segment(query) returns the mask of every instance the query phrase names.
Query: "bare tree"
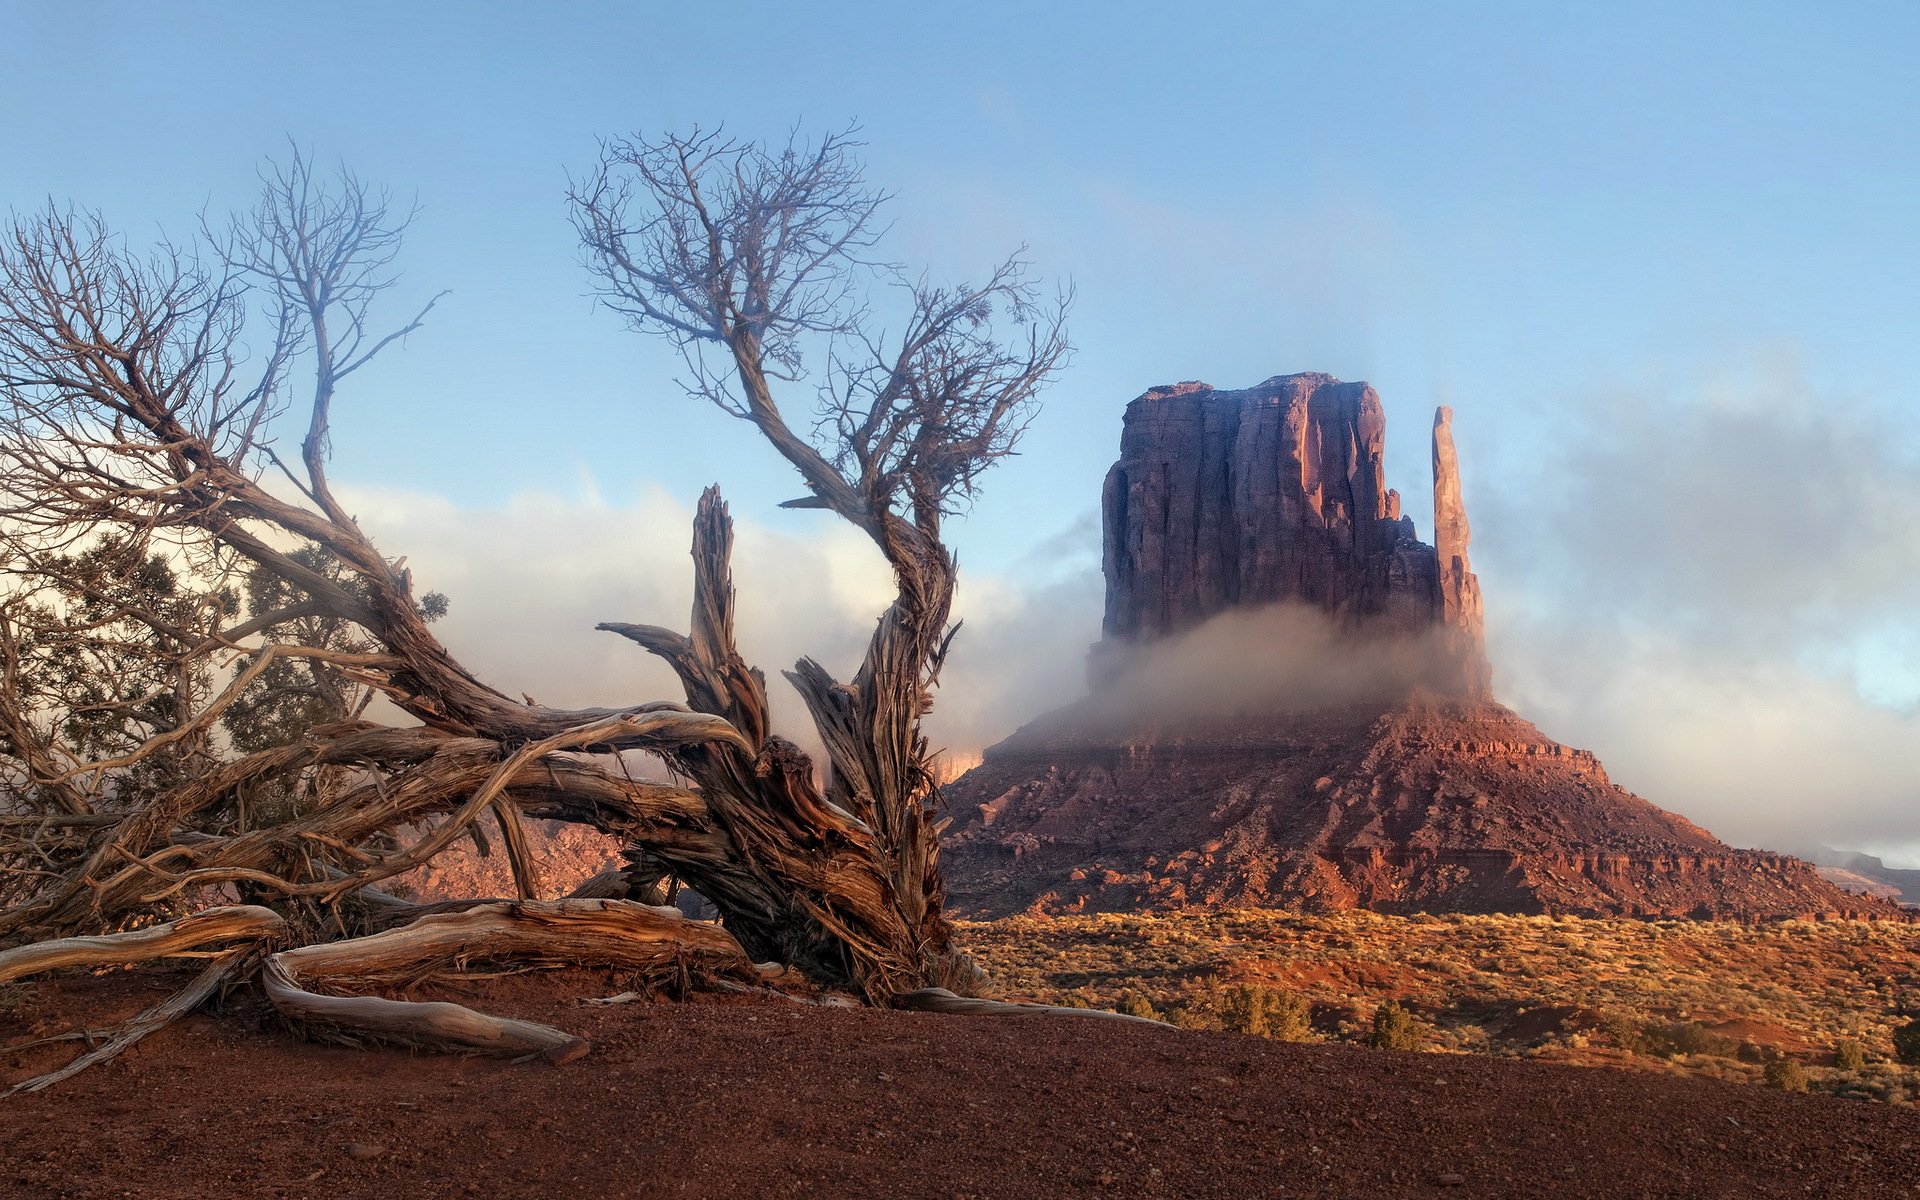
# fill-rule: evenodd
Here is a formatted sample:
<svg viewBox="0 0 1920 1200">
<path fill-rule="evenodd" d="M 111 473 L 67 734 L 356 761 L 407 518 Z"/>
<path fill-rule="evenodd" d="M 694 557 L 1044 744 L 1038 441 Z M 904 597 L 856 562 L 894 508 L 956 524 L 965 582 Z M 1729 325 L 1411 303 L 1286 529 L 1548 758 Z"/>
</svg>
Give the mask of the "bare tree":
<svg viewBox="0 0 1920 1200">
<path fill-rule="evenodd" d="M 710 488 L 694 521 L 695 599 L 690 631 L 607 623 L 672 664 L 687 700 L 568 711 L 511 699 L 468 673 L 428 628 L 445 601 L 416 595 L 409 572 L 377 549 L 331 490 L 325 464 L 336 391 L 432 309 L 376 332 L 408 215 L 349 174 L 321 181 L 303 155 L 265 173 L 259 207 L 194 247 L 133 254 L 94 217 L 56 208 L 14 223 L 0 257 L 0 547 L 17 579 L 106 546 L 183 563 L 223 599 L 198 626 L 170 631 L 171 661 L 202 681 L 159 726 L 110 753 L 72 744 L 26 682 L 19 637 L 1 636 L 0 740 L 17 780 L 0 810 L 0 945 L 0 981 L 53 963 L 127 960 L 209 943 L 233 944 L 196 988 L 251 970 L 262 937 L 332 944 L 272 954 L 261 974 L 270 998 L 305 1022 L 418 1041 L 571 1052 L 566 1035 L 340 993 L 467 960 L 618 962 L 669 979 L 758 980 L 770 961 L 875 1003 L 937 1003 L 925 989 L 971 992 L 979 980 L 943 916 L 928 746 L 920 730 L 950 641 L 954 567 L 941 522 L 974 494 L 983 468 L 1014 450 L 1041 388 L 1065 359 L 1064 296 L 1044 305 L 1022 261 L 1010 258 L 976 286 L 934 287 L 872 261 L 879 207 L 843 134 L 773 150 L 702 134 L 612 143 L 570 199 L 589 262 L 609 304 L 686 352 L 689 390 L 748 422 L 799 472 L 807 498 L 865 531 L 892 567 L 898 588 L 853 679 L 843 684 L 810 659 L 790 671 L 830 757 L 823 791 L 807 754 L 772 731 L 764 678 L 734 647 L 729 515 Z M 546 900 L 521 821 L 528 815 L 590 824 L 629 845 L 628 895 L 665 874 L 687 881 L 719 907 L 725 933 L 620 898 Z M 412 907 L 376 885 L 437 855 L 484 816 L 500 827 L 519 897 Z M 104 596 L 92 629 L 166 618 L 132 596 Z M 636 781 L 619 756 L 638 749 L 664 757 L 680 783 Z M 131 772 L 191 743 L 194 767 L 129 788 Z M 785 417 L 774 388 L 811 388 L 816 410 L 804 435 Z M 274 435 L 295 407 L 296 379 L 306 380 L 299 455 L 282 455 Z M 872 327 L 869 297 L 901 297 L 900 334 L 888 341 Z M 366 719 L 363 697 L 379 694 L 418 724 L 386 727 Z M 255 903 L 152 924 L 220 894 Z M 263 788 L 307 802 L 247 808 Z"/>
<path fill-rule="evenodd" d="M 898 589 L 853 680 L 843 685 L 812 659 L 786 673 L 805 701 L 830 759 L 824 821 L 854 832 L 877 871 L 878 898 L 858 937 L 889 948 L 869 968 L 885 980 L 880 995 L 915 981 L 963 982 L 942 910 L 933 779 L 921 727 L 949 644 L 955 561 L 942 540 L 942 520 L 974 492 L 980 472 L 1013 450 L 1033 411 L 1034 396 L 1066 358 L 1065 297 L 1045 307 L 1017 256 L 1001 264 L 978 287 L 905 283 L 904 330 L 890 345 L 871 329 L 863 275 L 898 281 L 897 273 L 869 261 L 882 197 L 865 187 L 847 135 L 827 135 L 811 146 L 790 142 L 777 152 L 698 130 L 690 135 L 608 142 L 598 169 L 571 191 L 575 223 L 605 300 L 638 330 L 670 338 L 687 358 L 691 392 L 750 424 L 792 465 L 811 494 L 790 506 L 826 508 L 868 534 L 892 569 Z M 763 687 L 732 651 L 728 615 L 716 612 L 691 643 L 658 628 L 607 624 L 667 660 L 681 674 L 690 705 L 757 729 L 766 725 Z M 811 338 L 824 354 L 814 441 L 794 430 L 774 393 L 775 386 L 805 383 L 804 353 Z M 670 756 L 710 797 L 740 794 L 740 769 L 701 748 Z M 996 317 L 1016 327 L 1013 341 L 996 339 Z"/>
</svg>

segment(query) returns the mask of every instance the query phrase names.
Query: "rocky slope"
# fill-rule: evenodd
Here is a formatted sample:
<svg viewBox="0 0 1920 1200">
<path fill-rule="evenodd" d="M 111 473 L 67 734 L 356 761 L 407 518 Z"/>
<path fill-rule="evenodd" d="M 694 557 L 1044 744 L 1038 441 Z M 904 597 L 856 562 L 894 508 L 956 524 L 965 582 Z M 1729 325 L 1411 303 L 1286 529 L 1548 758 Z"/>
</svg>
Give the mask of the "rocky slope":
<svg viewBox="0 0 1920 1200">
<path fill-rule="evenodd" d="M 1119 459 L 1105 482 L 1106 635 L 1092 656 L 1090 697 L 1033 723 L 986 752 L 983 764 L 946 788 L 948 891 L 959 912 L 1101 911 L 1198 905 L 1745 918 L 1897 913 L 1885 899 L 1843 893 L 1798 858 L 1730 848 L 1699 827 L 1613 785 L 1592 754 L 1557 744 L 1493 699 L 1449 412 L 1437 413 L 1433 439 L 1435 546 L 1422 543 L 1384 479 L 1384 412 L 1373 388 L 1312 374 L 1278 377 L 1239 392 L 1186 384 L 1151 390 L 1128 406 Z M 1271 640 L 1303 641 L 1313 633 L 1324 642 L 1313 654 L 1276 654 Z M 1286 621 L 1250 624 L 1246 614 L 1295 614 Z"/>
<path fill-rule="evenodd" d="M 1089 732 L 1072 709 L 1044 718 L 988 751 L 983 763 L 946 792 L 955 827 L 945 850 L 950 897 L 960 911 L 998 916 L 1024 911 L 1124 911 L 1195 906 L 1548 913 L 1712 918 L 1890 915 L 1894 906 L 1832 888 L 1802 859 L 1730 848 L 1704 830 L 1614 785 L 1592 753 L 1557 744 L 1508 709 L 1489 702 L 1422 693 L 1400 704 L 1243 719 L 1204 730 L 1146 729 Z"/>
<path fill-rule="evenodd" d="M 1920 906 L 1920 870 L 1888 867 L 1879 856 L 1821 846 L 1795 852 L 1813 864 L 1823 877 L 1850 892 L 1872 894 L 1890 899 L 1909 907 Z"/>
</svg>

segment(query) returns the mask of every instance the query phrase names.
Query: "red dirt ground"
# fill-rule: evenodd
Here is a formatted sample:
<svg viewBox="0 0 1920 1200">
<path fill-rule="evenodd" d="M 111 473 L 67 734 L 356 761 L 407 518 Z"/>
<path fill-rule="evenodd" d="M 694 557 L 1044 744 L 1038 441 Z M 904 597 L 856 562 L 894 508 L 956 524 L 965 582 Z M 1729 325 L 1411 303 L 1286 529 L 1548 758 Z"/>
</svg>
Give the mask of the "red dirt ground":
<svg viewBox="0 0 1920 1200">
<path fill-rule="evenodd" d="M 1034 1196 L 1920 1197 L 1920 1111 L 1655 1075 L 1259 1040 L 1071 1018 L 948 1017 L 734 1001 L 583 1007 L 577 998 L 623 990 L 606 972 L 489 980 L 437 994 L 556 1024 L 594 1039 L 590 1055 L 564 1067 L 309 1044 L 274 1026 L 261 1002 L 241 996 L 219 1017 L 197 1016 L 51 1091 L 0 1101 L 0 1195 L 28 1197 L 550 1197 L 759 1196 L 1020 1197 Z M 6 1046 L 80 1025 L 99 1028 L 178 987 L 186 973 L 143 971 L 51 979 L 0 998 L 0 1081 L 13 1082 L 63 1062 L 74 1043 L 11 1051 Z"/>
</svg>

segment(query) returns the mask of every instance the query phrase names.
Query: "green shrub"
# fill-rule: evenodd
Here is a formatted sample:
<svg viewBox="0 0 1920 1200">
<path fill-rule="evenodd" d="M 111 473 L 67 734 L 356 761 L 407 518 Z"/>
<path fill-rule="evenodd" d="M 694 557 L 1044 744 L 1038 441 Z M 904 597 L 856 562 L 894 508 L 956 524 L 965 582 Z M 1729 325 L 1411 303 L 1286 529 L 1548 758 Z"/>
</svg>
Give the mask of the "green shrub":
<svg viewBox="0 0 1920 1200">
<path fill-rule="evenodd" d="M 1125 1015 L 1159 1021 L 1163 1018 L 1146 996 L 1136 991 L 1128 991 L 1121 996 L 1116 1010 Z"/>
<path fill-rule="evenodd" d="M 1290 1042 L 1306 1041 L 1312 1039 L 1311 1010 L 1307 1002 L 1294 992 L 1269 988 L 1267 995 L 1267 1036 L 1275 1040 Z"/>
<path fill-rule="evenodd" d="M 1791 1059 L 1782 1057 L 1769 1061 L 1764 1068 L 1764 1079 L 1767 1086 L 1789 1092 L 1804 1092 L 1808 1090 L 1808 1076 L 1798 1063 Z"/>
<path fill-rule="evenodd" d="M 1398 1050 L 1418 1050 L 1421 1044 L 1420 1032 L 1411 1015 L 1394 1001 L 1388 1001 L 1375 1010 L 1371 1032 L 1367 1040 L 1369 1045 L 1377 1049 Z"/>
<path fill-rule="evenodd" d="M 1912 1066 L 1920 1066 L 1920 1020 L 1915 1020 L 1895 1029 L 1892 1036 L 1895 1059 L 1902 1064 Z"/>
<path fill-rule="evenodd" d="M 1653 1050 L 1642 1023 L 1626 1015 L 1618 1013 L 1607 1013 L 1602 1018 L 1600 1028 L 1611 1044 L 1622 1051 L 1633 1054 L 1651 1054 Z"/>
<path fill-rule="evenodd" d="M 1738 1043 L 1733 1039 L 1721 1035 L 1696 1022 L 1686 1021 L 1667 1023 L 1650 1023 L 1642 1028 L 1647 1048 L 1645 1052 L 1671 1058 L 1681 1055 L 1700 1054 L 1734 1058 L 1739 1052 Z"/>
<path fill-rule="evenodd" d="M 1170 1013 L 1169 1020 L 1175 1027 L 1189 1030 L 1218 1031 L 1221 1027 L 1217 1018 L 1202 1006 L 1190 1003 L 1175 1009 Z"/>
<path fill-rule="evenodd" d="M 1857 1041 L 1846 1039 L 1837 1043 L 1833 1051 L 1834 1064 L 1837 1068 L 1845 1070 L 1859 1070 L 1865 1066 L 1865 1056 L 1864 1047 Z"/>
<path fill-rule="evenodd" d="M 1226 990 L 1220 1004 L 1222 1021 L 1226 1028 L 1257 1036 L 1286 1041 L 1301 1041 L 1310 1034 L 1308 1006 L 1298 996 L 1285 990 L 1259 985 L 1239 985 Z"/>
</svg>

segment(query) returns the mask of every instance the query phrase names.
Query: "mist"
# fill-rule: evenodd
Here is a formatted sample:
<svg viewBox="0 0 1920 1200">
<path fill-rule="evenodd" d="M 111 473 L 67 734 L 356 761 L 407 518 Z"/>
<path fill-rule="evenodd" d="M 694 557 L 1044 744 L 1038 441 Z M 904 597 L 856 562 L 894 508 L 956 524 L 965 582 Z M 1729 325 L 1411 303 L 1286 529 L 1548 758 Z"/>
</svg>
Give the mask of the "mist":
<svg viewBox="0 0 1920 1200">
<path fill-rule="evenodd" d="M 1738 844 L 1791 850 L 1829 844 L 1920 864 L 1920 453 L 1896 414 L 1823 396 L 1787 369 L 1777 368 L 1731 382 L 1620 389 L 1555 404 L 1555 434 L 1528 447 L 1530 470 L 1493 478 L 1473 473 L 1489 431 L 1463 416 L 1459 426 L 1497 697 L 1560 741 L 1596 751 L 1620 784 Z M 610 501 L 587 479 L 575 494 L 527 493 L 500 510 L 464 509 L 434 496 L 387 488 L 354 488 L 354 507 L 383 547 L 407 556 L 421 588 L 448 592 L 454 605 L 438 630 L 453 652 L 494 686 L 559 705 L 615 704 L 680 695 L 674 678 L 635 646 L 592 628 L 605 619 L 683 626 L 690 601 L 690 502 L 652 488 Z M 1084 509 L 996 573 L 963 568 L 954 613 L 965 622 L 943 674 L 928 737 L 961 764 L 1038 715 L 1083 698 L 1102 607 L 1097 513 Z M 1366 701 L 1394 692 L 1432 668 L 1434 645 L 1418 637 L 1355 642 L 1313 611 L 1287 607 L 1225 616 L 1138 654 L 1100 687 L 1097 710 L 1120 721 Z M 817 749 L 804 709 L 776 672 L 807 654 L 848 678 L 892 589 L 884 562 L 858 533 L 815 514 L 737 512 L 735 564 L 742 652 L 768 672 L 776 720 L 784 735 Z"/>
<path fill-rule="evenodd" d="M 1448 634 L 1437 630 L 1411 632 L 1386 627 L 1350 626 L 1309 605 L 1289 603 L 1221 613 L 1186 632 L 1141 646 L 1104 648 L 1096 663 L 1097 682 L 1079 713 L 1094 727 L 1204 727 L 1223 719 L 1380 703 L 1404 697 L 1413 687 L 1445 680 L 1457 662 Z"/>
<path fill-rule="evenodd" d="M 1470 492 L 1498 693 L 1551 735 L 1596 750 L 1620 784 L 1707 826 L 1730 843 L 1794 850 L 1829 844 L 1920 862 L 1920 463 L 1910 419 L 1859 398 L 1827 396 L 1778 360 L 1731 378 L 1617 389 L 1561 405 L 1561 426 L 1534 458 L 1535 470 Z"/>
</svg>

